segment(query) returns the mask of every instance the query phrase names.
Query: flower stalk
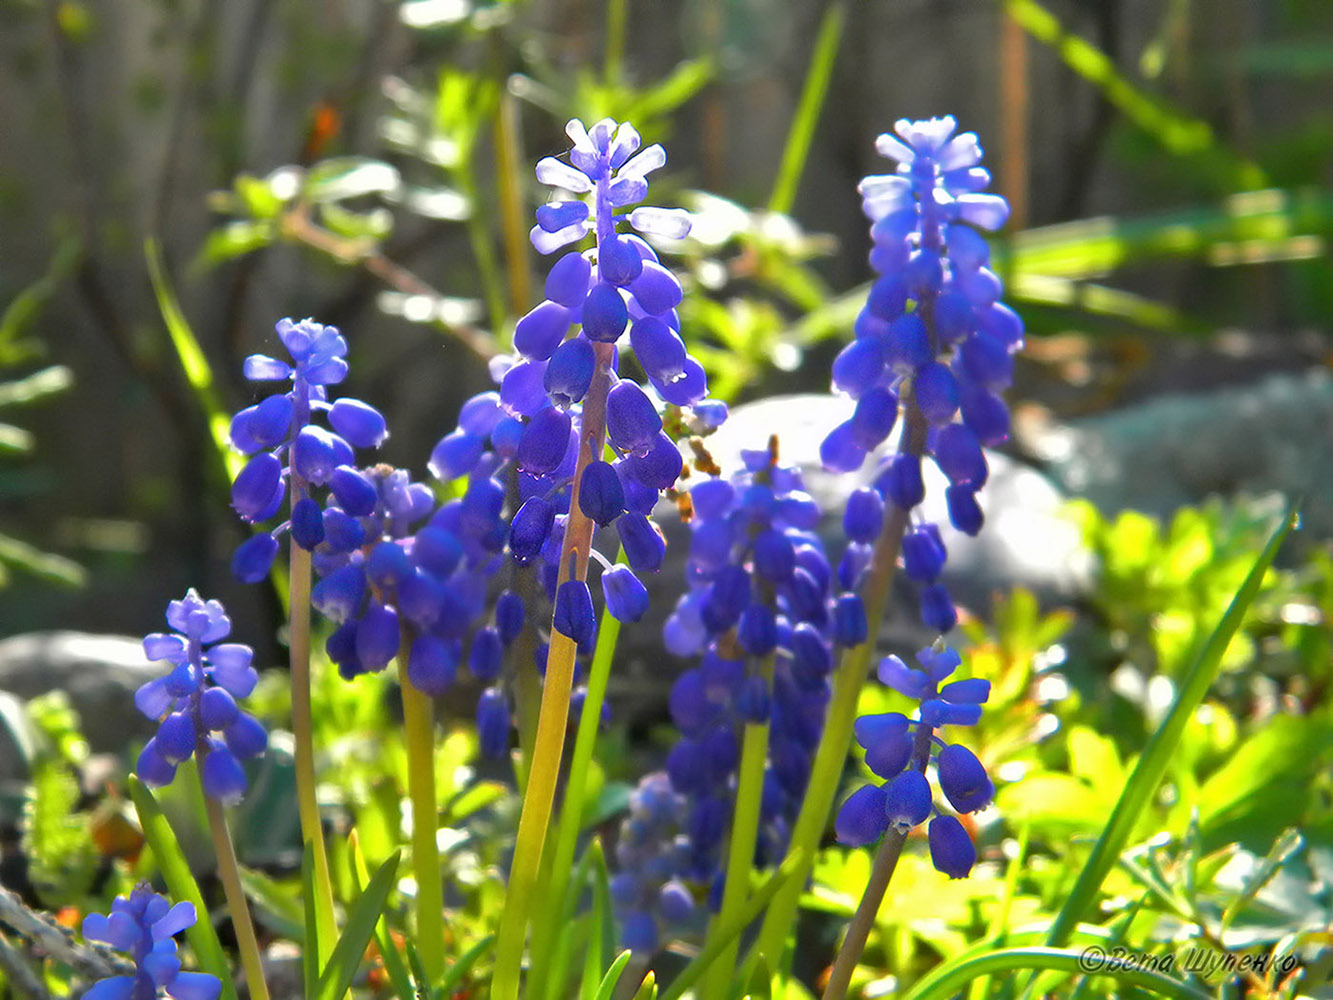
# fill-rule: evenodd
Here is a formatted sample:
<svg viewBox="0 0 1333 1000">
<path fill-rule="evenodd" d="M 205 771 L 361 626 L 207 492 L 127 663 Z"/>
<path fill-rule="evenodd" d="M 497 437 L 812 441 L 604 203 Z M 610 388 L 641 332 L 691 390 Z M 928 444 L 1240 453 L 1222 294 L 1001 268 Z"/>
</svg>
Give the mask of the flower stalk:
<svg viewBox="0 0 1333 1000">
<path fill-rule="evenodd" d="M 424 968 L 432 983 L 444 972 L 443 884 L 437 838 L 438 824 L 437 820 L 433 702 L 411 682 L 407 676 L 410 639 L 405 628 L 397 662 L 404 717 L 404 735 L 407 754 L 409 796 L 412 806 L 413 866 L 417 883 L 416 910 L 418 948 Z"/>
<path fill-rule="evenodd" d="M 264 972 L 261 952 L 240 876 L 239 865 L 222 803 L 211 796 L 204 795 L 205 805 L 218 866 L 218 874 L 223 887 L 249 994 L 252 1000 L 268 1000 L 269 994 Z"/>
<path fill-rule="evenodd" d="M 867 641 L 844 651 L 836 671 L 824 727 L 813 763 L 808 787 L 789 842 L 788 857 L 803 851 L 799 874 L 778 890 L 769 906 L 759 934 L 745 963 L 749 968 L 761 954 L 772 964 L 779 962 L 805 886 L 814 862 L 817 848 L 831 814 L 851 741 L 859 695 L 867 680 L 903 538 L 909 523 L 909 512 L 895 506 L 886 513 L 862 592 L 868 626 Z M 918 457 L 925 452 L 927 424 L 919 409 L 910 402 L 900 450 Z"/>
<path fill-rule="evenodd" d="M 518 996 L 520 967 L 527 925 L 535 895 L 563 752 L 577 643 L 556 629 L 552 631 L 536 736 L 520 818 L 505 907 L 498 932 L 492 995 L 496 1000 L 514 1000 Z M 609 390 L 614 344 L 595 343 L 596 369 L 584 403 L 582 429 L 569 513 L 561 556 L 560 585 L 571 579 L 586 581 L 594 522 L 580 511 L 579 494 L 585 467 L 604 451 L 606 436 L 606 395 Z"/>
<path fill-rule="evenodd" d="M 731 828 L 721 906 L 710 927 L 714 935 L 720 927 L 732 925 L 748 899 L 756 842 L 760 821 L 765 769 L 769 742 L 769 722 L 766 716 L 762 723 L 748 722 L 743 729 L 741 758 L 738 773 L 735 808 Z M 739 952 L 739 940 L 733 939 L 726 947 L 705 978 L 701 995 L 706 1000 L 726 1000 Z M 774 657 L 772 653 L 761 662 L 760 674 L 766 687 L 771 689 L 774 670 Z"/>
</svg>

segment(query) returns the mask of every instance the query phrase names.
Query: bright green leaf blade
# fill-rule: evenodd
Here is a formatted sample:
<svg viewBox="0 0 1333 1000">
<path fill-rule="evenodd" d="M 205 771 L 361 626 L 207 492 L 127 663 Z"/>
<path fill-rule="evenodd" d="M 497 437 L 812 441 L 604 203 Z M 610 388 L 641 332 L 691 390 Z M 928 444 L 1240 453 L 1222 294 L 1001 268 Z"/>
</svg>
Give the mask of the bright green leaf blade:
<svg viewBox="0 0 1333 1000">
<path fill-rule="evenodd" d="M 27 455 L 34 449 L 35 440 L 31 432 L 8 423 L 0 423 L 0 453 L 15 455 Z"/>
<path fill-rule="evenodd" d="M 74 587 L 82 586 L 86 579 L 86 572 L 82 566 L 61 556 L 40 551 L 27 543 L 8 535 L 0 534 L 0 563 L 19 568 L 47 582 Z"/>
<path fill-rule="evenodd" d="M 246 895 L 262 914 L 264 924 L 283 936 L 303 946 L 305 941 L 304 907 L 300 899 L 293 897 L 283 886 L 261 872 L 242 866 L 240 870 L 240 879 Z"/>
<path fill-rule="evenodd" d="M 662 1000 L 679 1000 L 707 970 L 714 960 L 721 955 L 755 918 L 765 910 L 773 897 L 802 870 L 805 851 L 798 848 L 789 854 L 779 869 L 771 874 L 729 922 L 719 924 L 715 936 L 673 981 L 671 986 L 663 995 Z"/>
<path fill-rule="evenodd" d="M 439 984 L 432 992 L 437 996 L 449 996 L 479 959 L 491 950 L 496 936 L 492 934 L 481 939 L 449 967 Z"/>
<path fill-rule="evenodd" d="M 242 457 L 230 447 L 230 420 L 217 397 L 212 370 L 202 349 L 182 311 L 174 292 L 167 281 L 161 250 L 155 240 L 145 242 L 145 255 L 150 278 L 162 317 L 188 383 L 206 418 L 214 445 L 226 470 L 229 481 L 235 478 L 244 463 Z"/>
<path fill-rule="evenodd" d="M 621 975 L 624 969 L 629 962 L 632 955 L 631 951 L 627 949 L 621 951 L 603 977 L 592 1000 L 610 1000 Z"/>
<path fill-rule="evenodd" d="M 948 963 L 935 969 L 916 984 L 904 1000 L 949 1000 L 971 981 L 982 976 L 1041 970 L 1055 970 L 1073 976 L 1080 976 L 1089 973 L 1087 949 L 1071 949 L 1044 947 L 1020 947 L 1002 949 L 971 957 L 965 961 Z M 1099 973 L 1163 996 L 1189 1000 L 1213 1000 L 1211 994 L 1191 987 L 1164 974 L 1125 963 L 1122 967 L 1114 968 L 1115 962 L 1109 958 Z"/>
<path fill-rule="evenodd" d="M 15 295 L 0 315 L 0 364 L 12 364 L 41 351 L 33 342 L 22 339 L 23 335 L 58 289 L 60 284 L 77 266 L 83 255 L 83 245 L 76 237 L 66 236 L 57 246 L 43 275 Z"/>
<path fill-rule="evenodd" d="M 167 819 L 149 789 L 132 773 L 127 780 L 143 834 L 166 883 L 173 902 L 191 902 L 194 906 L 199 919 L 185 932 L 202 970 L 218 977 L 222 984 L 221 1000 L 236 1000 L 236 993 L 227 959 L 211 921 L 201 893 Z"/>
<path fill-rule="evenodd" d="M 55 365 L 44 368 L 18 379 L 0 384 L 0 406 L 22 406 L 38 402 L 50 396 L 63 392 L 73 385 L 73 375 L 71 370 L 63 365 Z"/>
<path fill-rule="evenodd" d="M 1280 547 L 1297 521 L 1294 512 L 1289 511 L 1258 557 L 1224 615 L 1182 681 L 1177 698 L 1137 762 L 1096 845 L 1052 925 L 1047 941 L 1054 948 L 1065 945 L 1078 920 L 1093 907 L 1104 879 L 1119 858 L 1138 819 L 1158 787 L 1188 721 L 1210 687 L 1227 646 L 1240 625 Z"/>
<path fill-rule="evenodd" d="M 603 925 L 607 918 L 601 895 L 594 891 L 592 911 L 589 918 L 589 932 L 584 961 L 583 974 L 579 991 L 580 1000 L 593 1000 L 599 994 L 601 973 L 605 966 L 605 955 L 602 948 L 603 938 Z"/>
<path fill-rule="evenodd" d="M 790 213 L 834 68 L 846 18 L 846 0 L 834 0 L 825 11 L 814 45 L 810 64 L 806 73 L 801 96 L 790 128 L 772 193 L 768 205 L 769 212 Z"/>
<path fill-rule="evenodd" d="M 380 867 L 351 908 L 341 935 L 334 947 L 327 966 L 320 975 L 312 1000 L 334 1000 L 347 992 L 360 965 L 367 945 L 373 934 L 389 894 L 392 890 L 401 852 L 395 852 Z"/>
<path fill-rule="evenodd" d="M 1321 235 L 1333 230 L 1333 195 L 1313 189 L 1264 189 L 1233 195 L 1215 203 L 1129 217 L 1101 216 L 1026 230 L 1013 236 L 1007 244 L 995 248 L 996 267 L 1014 280 L 1033 275 L 1079 279 L 1097 277 L 1124 265 L 1160 259 L 1202 257 L 1213 265 L 1264 262 L 1324 254 L 1325 246 Z"/>
<path fill-rule="evenodd" d="M 1066 31 L 1058 19 L 1035 0 L 1003 0 L 1007 13 L 1036 40 L 1052 48 L 1066 66 L 1097 88 L 1105 98 L 1132 122 L 1155 139 L 1166 151 L 1179 156 L 1194 156 L 1223 183 L 1232 187 L 1259 187 L 1265 182 L 1262 170 L 1221 144 L 1209 124 L 1178 111 L 1163 100 L 1138 88 L 1119 71 L 1110 57 L 1084 39 Z"/>
<path fill-rule="evenodd" d="M 376 938 L 384 966 L 394 991 L 400 1000 L 418 1000 L 417 992 L 391 933 L 387 917 L 382 912 L 375 924 Z M 350 839 L 352 872 L 355 888 L 358 894 L 363 893 L 369 881 L 369 873 L 360 845 L 360 838 L 354 834 Z"/>
<path fill-rule="evenodd" d="M 317 941 L 318 918 L 315 906 L 318 895 L 315 888 L 314 875 L 314 858 L 312 844 L 306 841 L 303 850 L 301 873 L 302 897 L 304 907 L 305 941 L 310 942 Z M 313 996 L 319 978 L 318 957 L 317 948 L 305 947 L 302 952 L 303 996 Z"/>
<path fill-rule="evenodd" d="M 658 990 L 654 972 L 650 969 L 646 974 L 635 995 L 633 1000 L 656 1000 Z"/>
</svg>

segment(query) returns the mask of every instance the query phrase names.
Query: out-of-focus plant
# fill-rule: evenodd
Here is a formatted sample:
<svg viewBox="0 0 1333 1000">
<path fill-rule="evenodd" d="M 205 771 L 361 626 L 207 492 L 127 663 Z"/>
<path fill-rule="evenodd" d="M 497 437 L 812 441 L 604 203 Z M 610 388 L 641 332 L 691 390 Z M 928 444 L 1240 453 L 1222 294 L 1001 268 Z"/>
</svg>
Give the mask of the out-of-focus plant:
<svg viewBox="0 0 1333 1000">
<path fill-rule="evenodd" d="M 29 332 L 44 306 L 75 265 L 80 251 L 77 241 L 67 239 L 52 258 L 45 275 L 15 296 L 0 315 L 0 374 L 27 367 L 45 354 L 45 345 Z M 67 586 L 80 586 L 86 578 L 82 567 L 67 558 L 43 551 L 28 541 L 9 533 L 0 532 L 0 589 L 9 584 L 11 570 L 19 570 L 51 583 Z M 49 365 L 22 375 L 0 379 L 0 414 L 39 404 L 68 390 L 74 381 L 70 369 L 62 365 Z M 30 457 L 37 443 L 29 430 L 0 419 L 0 461 Z M 16 497 L 26 491 L 13 470 L 0 470 L 10 487 L 0 492 Z"/>
</svg>

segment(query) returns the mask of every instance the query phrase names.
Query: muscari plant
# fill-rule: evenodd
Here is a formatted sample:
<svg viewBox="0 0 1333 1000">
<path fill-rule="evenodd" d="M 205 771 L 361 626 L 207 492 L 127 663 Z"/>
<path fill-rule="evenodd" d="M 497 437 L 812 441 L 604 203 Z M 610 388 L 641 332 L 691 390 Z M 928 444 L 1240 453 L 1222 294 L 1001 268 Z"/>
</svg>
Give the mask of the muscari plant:
<svg viewBox="0 0 1333 1000">
<path fill-rule="evenodd" d="M 232 570 L 246 583 L 268 580 L 285 542 L 295 774 L 305 842 L 306 992 L 331 997 L 348 990 L 372 934 L 394 990 L 425 995 L 452 983 L 480 956 L 449 953 L 436 790 L 436 698 L 468 678 L 480 689 L 474 716 L 483 754 L 512 761 L 523 796 L 496 935 L 485 940 L 493 998 L 560 996 L 568 963 L 566 922 L 578 912 L 584 872 L 603 858 L 596 842 L 577 858 L 593 753 L 618 631 L 651 610 L 645 578 L 663 570 L 667 542 L 653 517 L 664 494 L 674 500 L 689 530 L 683 580 L 660 637 L 663 649 L 688 663 L 670 689 L 670 716 L 680 734 L 662 764 L 633 790 L 615 842 L 606 913 L 598 899 L 593 934 L 610 918 L 625 949 L 597 989 L 608 996 L 632 955 L 644 964 L 671 937 L 700 940 L 702 951 L 666 988 L 721 1000 L 788 960 L 799 898 L 829 824 L 840 843 L 877 848 L 871 875 L 824 988 L 828 1000 L 843 997 L 899 858 L 920 827 L 932 865 L 950 878 L 967 877 L 978 857 L 964 816 L 989 806 L 996 790 L 983 764 L 953 733 L 980 720 L 990 683 L 958 675 L 963 659 L 946 641 L 959 616 L 941 578 L 947 555 L 940 529 L 923 516 L 927 459 L 944 475 L 947 518 L 964 535 L 981 532 L 985 450 L 1008 436 L 1007 388 L 1023 324 L 1003 302 L 984 234 L 1005 224 L 1007 205 L 992 193 L 977 138 L 948 118 L 901 122 L 876 145 L 897 169 L 861 182 L 877 279 L 831 375 L 851 414 L 823 440 L 825 468 L 851 474 L 873 460 L 870 484 L 849 494 L 834 542 L 798 468 L 782 462 L 780 440 L 754 442 L 738 470 L 719 469 L 705 440 L 727 417 L 681 334 L 682 286 L 654 249 L 688 234 L 688 214 L 641 204 L 666 154 L 625 123 L 570 121 L 568 155 L 540 160 L 536 178 L 561 193 L 539 209 L 530 242 L 554 260 L 541 302 L 517 322 L 512 353 L 491 361 L 496 388 L 470 398 L 426 462 L 435 485 L 361 455 L 387 438 L 386 420 L 370 404 L 334 394 L 348 372 L 343 334 L 312 320 L 281 320 L 276 330 L 287 359 L 255 354 L 244 363 L 247 379 L 281 387 L 234 416 L 230 444 L 247 458 L 231 489 L 236 514 L 262 529 L 236 550 Z M 238 705 L 257 683 L 250 648 L 230 641 L 225 610 L 191 591 L 167 609 L 171 633 L 148 635 L 144 651 L 170 670 L 141 689 L 135 703 L 159 728 L 138 758 L 136 796 L 174 892 L 198 895 L 165 841 L 147 786 L 162 788 L 195 761 L 249 994 L 266 996 L 265 970 L 224 810 L 246 794 L 245 761 L 265 752 L 265 728 Z M 383 919 L 397 861 L 370 878 L 353 840 L 354 878 L 366 888 L 339 918 L 319 801 L 310 691 L 312 610 L 329 623 L 323 648 L 347 684 L 397 662 L 407 762 L 414 920 L 405 950 Z M 139 887 L 106 918 L 89 917 L 84 935 L 132 951 L 139 971 L 94 986 L 97 995 L 210 997 L 233 988 L 215 938 L 191 939 L 215 978 L 181 973 L 172 937 L 195 913 Z M 878 679 L 913 707 L 857 717 L 857 698 L 875 661 L 892 578 L 899 569 L 916 585 L 920 621 L 937 637 L 909 661 L 891 653 L 878 658 Z M 874 778 L 835 806 L 853 738 Z M 577 734 L 568 768 L 564 747 L 571 724 Z"/>
</svg>

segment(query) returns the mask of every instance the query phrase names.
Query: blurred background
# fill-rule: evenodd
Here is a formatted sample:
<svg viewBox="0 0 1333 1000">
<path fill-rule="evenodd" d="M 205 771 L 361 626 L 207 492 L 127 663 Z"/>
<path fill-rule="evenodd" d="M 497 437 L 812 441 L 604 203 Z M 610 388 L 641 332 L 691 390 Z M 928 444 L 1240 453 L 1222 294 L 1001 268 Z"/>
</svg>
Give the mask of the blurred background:
<svg viewBox="0 0 1333 1000">
<path fill-rule="evenodd" d="M 1161 516 L 1213 494 L 1303 493 L 1316 539 L 1333 533 L 1333 388 L 1328 377 L 1333 278 L 1326 250 L 1333 209 L 1333 5 L 1317 0 L 536 0 L 0 0 L 0 623 L 0 636 L 52 627 L 136 634 L 157 627 L 164 602 L 194 585 L 255 626 L 277 623 L 272 597 L 232 582 L 227 561 L 246 530 L 233 516 L 209 423 L 253 398 L 239 371 L 245 354 L 274 349 L 277 318 L 312 316 L 347 333 L 353 372 L 347 391 L 385 409 L 393 433 L 383 457 L 421 473 L 431 445 L 452 427 L 460 400 L 489 385 L 485 357 L 507 347 L 514 319 L 539 296 L 544 263 L 525 241 L 539 190 L 530 164 L 562 147 L 566 119 L 626 118 L 669 149 L 669 166 L 654 178 L 653 203 L 694 208 L 700 224 L 675 261 L 693 285 L 685 336 L 710 371 L 714 392 L 736 403 L 776 394 L 826 392 L 829 364 L 865 295 L 867 238 L 855 182 L 887 167 L 872 144 L 898 118 L 950 114 L 979 135 L 1014 214 L 996 254 L 1031 335 L 1015 393 L 1014 455 L 1066 495 L 1090 497 L 1107 514 L 1131 505 Z"/>
</svg>

